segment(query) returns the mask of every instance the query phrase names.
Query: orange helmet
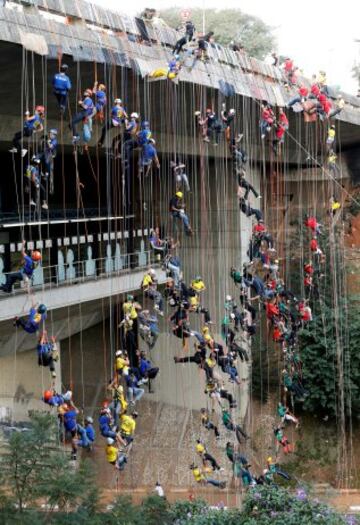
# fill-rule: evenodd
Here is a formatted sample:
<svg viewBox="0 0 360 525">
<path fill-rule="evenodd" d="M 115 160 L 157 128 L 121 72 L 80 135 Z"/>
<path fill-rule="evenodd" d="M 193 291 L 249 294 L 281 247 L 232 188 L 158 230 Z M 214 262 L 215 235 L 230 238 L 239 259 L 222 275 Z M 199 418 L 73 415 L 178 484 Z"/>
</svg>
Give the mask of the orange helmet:
<svg viewBox="0 0 360 525">
<path fill-rule="evenodd" d="M 41 253 L 37 250 L 33 251 L 31 256 L 34 261 L 40 261 L 42 257 Z"/>
<path fill-rule="evenodd" d="M 53 395 L 52 391 L 48 390 L 46 392 L 45 390 L 43 395 L 44 401 L 48 401 Z"/>
<path fill-rule="evenodd" d="M 43 114 L 45 113 L 45 107 L 43 105 L 39 105 L 35 107 L 35 111 L 38 113 Z"/>
</svg>

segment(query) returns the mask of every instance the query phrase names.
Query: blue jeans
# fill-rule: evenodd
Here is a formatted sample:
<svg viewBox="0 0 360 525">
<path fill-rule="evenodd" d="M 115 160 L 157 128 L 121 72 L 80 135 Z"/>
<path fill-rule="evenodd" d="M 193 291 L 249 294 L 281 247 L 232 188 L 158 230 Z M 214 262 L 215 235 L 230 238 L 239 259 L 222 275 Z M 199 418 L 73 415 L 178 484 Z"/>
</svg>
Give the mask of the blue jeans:
<svg viewBox="0 0 360 525">
<path fill-rule="evenodd" d="M 296 96 L 294 97 L 287 103 L 287 107 L 291 107 L 297 103 L 300 103 L 301 102 L 301 98 L 300 96 Z"/>
<path fill-rule="evenodd" d="M 77 113 L 76 113 L 72 120 L 71 125 L 73 136 L 77 136 L 78 135 L 76 125 L 80 122 L 84 120 L 85 118 L 89 116 L 88 110 L 85 110 L 85 109 L 81 111 Z"/>
<path fill-rule="evenodd" d="M 175 219 L 179 219 L 182 221 L 185 231 L 188 231 L 190 228 L 190 224 L 188 216 L 184 213 L 176 212 L 172 212 L 172 217 Z"/>
<path fill-rule="evenodd" d="M 170 262 L 167 264 L 167 268 L 170 270 L 172 278 L 174 279 L 174 283 L 176 287 L 179 285 L 180 275 L 180 267 L 172 264 Z"/>
<path fill-rule="evenodd" d="M 231 379 L 235 381 L 238 375 L 237 369 L 234 367 L 230 365 L 227 365 L 225 368 L 225 372 L 229 374 Z"/>
<path fill-rule="evenodd" d="M 215 480 L 211 478 L 206 478 L 206 483 L 210 484 L 216 487 L 219 487 L 221 484 L 221 482 L 217 480 Z"/>
<path fill-rule="evenodd" d="M 77 445 L 82 447 L 86 448 L 90 446 L 90 442 L 87 436 L 87 434 L 85 428 L 78 424 L 77 425 L 77 431 L 81 438 L 77 443 Z"/>
<path fill-rule="evenodd" d="M 136 402 L 140 400 L 144 394 L 146 392 L 142 389 L 137 387 L 128 387 L 127 392 L 127 398 L 129 402 L 135 401 Z"/>
<path fill-rule="evenodd" d="M 163 300 L 162 296 L 160 292 L 156 290 L 149 289 L 146 293 L 150 299 L 154 300 L 155 305 L 157 305 L 158 306 L 160 311 L 163 311 Z"/>
<path fill-rule="evenodd" d="M 261 120 L 260 123 L 260 127 L 261 135 L 265 135 L 267 131 L 267 127 L 269 126 L 268 122 L 264 120 Z"/>
<path fill-rule="evenodd" d="M 13 284 L 17 281 L 22 281 L 24 277 L 24 273 L 21 269 L 20 271 L 6 274 L 6 282 L 1 287 L 2 290 L 7 293 L 11 293 L 13 288 Z"/>
</svg>

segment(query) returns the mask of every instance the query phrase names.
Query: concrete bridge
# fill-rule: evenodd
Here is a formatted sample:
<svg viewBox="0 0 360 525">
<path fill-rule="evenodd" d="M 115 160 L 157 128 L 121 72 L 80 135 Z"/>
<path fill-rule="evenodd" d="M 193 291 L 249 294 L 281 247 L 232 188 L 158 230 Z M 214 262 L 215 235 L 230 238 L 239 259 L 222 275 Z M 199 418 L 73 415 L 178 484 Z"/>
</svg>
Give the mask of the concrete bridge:
<svg viewBox="0 0 360 525">
<path fill-rule="evenodd" d="M 203 301 L 210 309 L 218 338 L 225 294 L 238 295 L 228 279 L 229 267 L 244 263 L 251 231 L 251 221 L 239 213 L 236 198 L 236 185 L 226 143 L 216 148 L 204 146 L 194 121 L 194 111 L 211 105 L 219 111 L 223 102 L 237 110 L 236 132 L 244 132 L 244 146 L 250 155 L 248 178 L 263 196 L 265 214 L 280 244 L 289 204 L 297 210 L 318 195 L 318 204 L 328 202 L 328 176 L 308 156 L 316 158 L 326 125 L 320 123 L 303 125 L 298 115 L 290 114 L 290 130 L 281 158 L 275 158 L 268 142 L 261 142 L 258 126 L 260 100 L 266 100 L 275 106 L 284 106 L 294 92 L 285 88 L 282 71 L 243 54 L 216 45 L 209 49 L 210 62 L 206 65 L 198 61 L 191 74 L 184 68 L 176 85 L 167 81 L 149 82 L 146 75 L 169 60 L 172 47 L 178 36 L 174 30 L 108 11 L 85 1 L 34 1 L 7 2 L 0 10 L 0 154 L 4 175 L 0 182 L 0 275 L 20 263 L 19 245 L 24 237 L 42 251 L 44 267 L 85 265 L 90 246 L 93 260 L 112 260 L 118 251 L 130 262 L 118 271 L 104 272 L 98 280 L 75 279 L 60 286 L 35 289 L 36 296 L 51 307 L 46 328 L 60 339 L 61 359 L 57 382 L 73 388 L 75 398 L 87 413 L 94 413 L 105 395 L 119 338 L 118 325 L 124 293 L 132 290 L 146 307 L 139 288 L 142 271 L 153 259 L 147 256 L 140 265 L 139 254 L 150 252 L 147 239 L 150 228 L 159 224 L 165 233 L 173 234 L 173 226 L 168 213 L 168 200 L 175 189 L 168 163 L 177 155 L 187 163 L 192 191 L 186 198 L 188 212 L 195 231 L 194 238 L 185 238 L 181 233 L 179 254 L 183 262 L 185 281 L 200 273 L 208 286 Z M 123 189 L 122 163 L 109 157 L 108 150 L 95 147 L 101 126 L 95 126 L 89 153 L 74 157 L 67 122 L 60 122 L 51 90 L 51 78 L 58 68 L 59 55 L 69 66 L 74 85 L 69 106 L 75 111 L 79 92 L 94 83 L 94 75 L 108 86 L 108 100 L 120 96 L 129 108 L 150 120 L 160 157 L 161 169 L 140 184 L 134 163 L 132 181 L 126 199 Z M 171 434 L 172 446 L 153 444 L 159 455 L 158 461 L 169 482 L 184 484 L 188 478 L 184 471 L 176 470 L 176 479 L 171 477 L 170 459 L 176 450 L 188 450 L 190 437 L 201 431 L 191 412 L 204 405 L 203 382 L 193 365 L 174 365 L 173 356 L 182 353 L 165 320 L 160 322 L 161 336 L 150 358 L 162 369 L 154 385 L 155 395 L 147 395 L 146 416 L 138 443 L 146 443 L 149 432 L 155 432 L 151 415 L 158 409 L 164 429 L 171 420 L 174 431 L 179 420 L 180 435 Z M 28 305 L 26 294 L 18 294 L 0 300 L 0 416 L 15 421 L 24 419 L 29 408 L 41 408 L 40 392 L 49 386 L 48 371 L 36 367 L 36 337 L 20 335 L 11 325 L 10 317 L 24 312 Z M 55 164 L 55 194 L 49 198 L 49 212 L 29 210 L 23 191 L 23 162 L 7 153 L 14 132 L 21 128 L 23 111 L 42 102 L 47 108 L 47 126 L 60 129 L 60 152 Z M 340 181 L 349 188 L 360 178 L 359 145 L 360 100 L 344 93 L 346 107 L 336 118 L 341 147 Z M 238 418 L 245 419 L 248 404 L 247 387 L 240 390 L 230 386 L 239 401 Z M 151 457 L 144 458 L 139 447 L 138 463 L 147 460 L 144 479 L 135 478 L 138 485 L 154 478 Z M 249 366 L 241 364 L 240 377 L 247 379 L 251 371 Z M 79 176 L 84 187 L 80 192 L 77 182 Z M 194 316 L 192 321 L 197 328 L 200 320 Z M 133 483 L 129 473 L 128 486 Z"/>
</svg>

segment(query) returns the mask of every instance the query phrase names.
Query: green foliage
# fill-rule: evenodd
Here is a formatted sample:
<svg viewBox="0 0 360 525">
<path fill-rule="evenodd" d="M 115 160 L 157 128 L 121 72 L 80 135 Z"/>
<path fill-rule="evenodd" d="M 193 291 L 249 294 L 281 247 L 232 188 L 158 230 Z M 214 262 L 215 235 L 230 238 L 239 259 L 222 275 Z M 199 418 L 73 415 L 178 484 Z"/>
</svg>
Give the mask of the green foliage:
<svg viewBox="0 0 360 525">
<path fill-rule="evenodd" d="M 237 42 L 241 42 L 247 52 L 252 56 L 262 59 L 274 48 L 274 38 L 271 32 L 271 28 L 264 23 L 260 18 L 244 13 L 238 9 L 205 9 L 205 26 L 206 32 L 210 31 L 214 31 L 216 41 L 223 45 L 227 45 L 232 41 Z M 181 19 L 180 17 L 181 9 L 172 7 L 161 11 L 160 16 L 171 26 L 175 28 L 180 25 Z M 195 25 L 197 31 L 201 32 L 203 25 L 203 10 L 198 8 L 191 9 L 191 19 Z"/>
<path fill-rule="evenodd" d="M 184 519 L 184 517 L 191 516 L 197 516 L 201 514 L 206 510 L 208 505 L 206 501 L 201 499 L 196 499 L 191 501 L 189 500 L 180 500 L 174 503 L 171 507 L 171 517 L 173 521 L 178 520 Z M 181 520 L 179 524 L 181 525 Z"/>
<path fill-rule="evenodd" d="M 145 523 L 149 525 L 166 525 L 171 523 L 171 519 L 169 511 L 169 505 L 165 498 L 160 497 L 154 494 L 155 495 L 149 495 L 142 503 L 142 512 L 143 518 Z"/>
</svg>

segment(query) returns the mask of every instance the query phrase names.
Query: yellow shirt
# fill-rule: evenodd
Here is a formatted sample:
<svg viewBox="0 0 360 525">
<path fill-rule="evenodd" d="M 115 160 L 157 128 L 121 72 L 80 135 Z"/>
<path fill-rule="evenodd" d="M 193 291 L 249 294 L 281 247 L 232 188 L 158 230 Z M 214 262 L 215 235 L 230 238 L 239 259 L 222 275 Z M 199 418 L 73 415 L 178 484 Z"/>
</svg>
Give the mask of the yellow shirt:
<svg viewBox="0 0 360 525">
<path fill-rule="evenodd" d="M 126 368 L 128 371 L 128 367 L 129 368 L 125 359 L 121 357 L 117 357 L 119 358 L 116 358 L 116 368 L 119 372 L 119 370 L 126 372 Z"/>
<path fill-rule="evenodd" d="M 197 295 L 196 295 L 192 297 L 190 297 L 190 306 L 193 307 L 197 307 L 199 304 L 199 299 Z"/>
<path fill-rule="evenodd" d="M 199 468 L 194 468 L 192 472 L 196 482 L 199 482 L 205 479 Z"/>
<path fill-rule="evenodd" d="M 336 130 L 332 129 L 329 129 L 328 134 L 328 138 L 331 139 L 335 138 Z"/>
<path fill-rule="evenodd" d="M 152 277 L 150 275 L 146 274 L 143 278 L 141 287 L 145 289 L 148 288 L 153 282 Z"/>
<path fill-rule="evenodd" d="M 120 416 L 121 422 L 121 429 L 123 433 L 130 436 L 134 433 L 136 427 L 136 423 L 134 419 L 130 416 L 124 414 Z"/>
<path fill-rule="evenodd" d="M 191 283 L 191 286 L 195 291 L 200 292 L 204 290 L 205 289 L 205 285 L 203 281 L 202 280 L 198 281 L 193 280 Z"/>
<path fill-rule="evenodd" d="M 334 211 L 340 208 L 341 206 L 342 205 L 338 202 L 334 202 L 333 204 L 332 202 L 332 210 Z"/>
<path fill-rule="evenodd" d="M 206 363 L 208 367 L 213 368 L 216 366 L 216 360 L 209 357 L 206 359 Z"/>
<path fill-rule="evenodd" d="M 106 453 L 107 461 L 110 463 L 112 463 L 116 461 L 118 452 L 118 449 L 112 445 L 107 445 L 106 448 Z"/>
<path fill-rule="evenodd" d="M 123 312 L 125 315 L 130 317 L 130 319 L 136 319 L 137 317 L 137 312 L 132 302 L 125 302 L 123 305 Z"/>
<path fill-rule="evenodd" d="M 205 452 L 205 446 L 204 448 L 203 444 L 199 443 L 196 445 L 196 449 L 197 453 L 202 454 Z"/>
<path fill-rule="evenodd" d="M 328 158 L 328 162 L 331 163 L 335 163 L 337 158 L 337 157 L 334 153 L 334 155 L 330 155 Z"/>
</svg>

